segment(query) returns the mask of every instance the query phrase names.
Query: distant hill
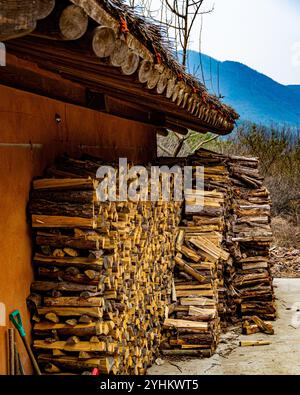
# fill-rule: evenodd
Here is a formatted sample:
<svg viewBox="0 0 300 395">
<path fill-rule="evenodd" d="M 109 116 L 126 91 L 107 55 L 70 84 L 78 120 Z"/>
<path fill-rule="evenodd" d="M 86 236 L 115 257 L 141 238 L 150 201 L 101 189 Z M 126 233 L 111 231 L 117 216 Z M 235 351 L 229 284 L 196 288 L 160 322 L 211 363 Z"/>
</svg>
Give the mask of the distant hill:
<svg viewBox="0 0 300 395">
<path fill-rule="evenodd" d="M 228 104 L 234 107 L 240 115 L 242 120 L 246 120 L 258 123 L 269 125 L 273 123 L 288 124 L 292 126 L 300 126 L 300 85 L 283 86 L 265 75 L 260 73 L 241 63 L 230 61 L 221 62 L 203 54 L 202 57 L 203 70 L 205 78 L 205 84 L 212 93 L 218 94 L 218 73 L 219 77 L 220 92 L 224 97 L 223 101 Z M 202 74 L 200 66 L 200 56 L 199 52 L 189 51 L 189 71 L 197 75 L 202 82 Z"/>
<path fill-rule="evenodd" d="M 288 85 L 287 87 L 293 92 L 299 95 L 300 95 L 300 85 Z"/>
</svg>

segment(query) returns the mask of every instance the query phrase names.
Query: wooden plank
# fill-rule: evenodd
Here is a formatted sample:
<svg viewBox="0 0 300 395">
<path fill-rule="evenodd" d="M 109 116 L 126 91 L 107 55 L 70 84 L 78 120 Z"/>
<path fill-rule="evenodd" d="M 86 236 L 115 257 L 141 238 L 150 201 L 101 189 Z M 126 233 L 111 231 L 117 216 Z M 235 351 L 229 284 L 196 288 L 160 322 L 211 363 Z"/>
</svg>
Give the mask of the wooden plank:
<svg viewBox="0 0 300 395">
<path fill-rule="evenodd" d="M 35 228 L 72 228 L 77 227 L 81 228 L 96 229 L 97 226 L 95 218 L 88 218 L 72 217 L 60 216 L 38 215 L 32 215 L 32 227 Z"/>
</svg>

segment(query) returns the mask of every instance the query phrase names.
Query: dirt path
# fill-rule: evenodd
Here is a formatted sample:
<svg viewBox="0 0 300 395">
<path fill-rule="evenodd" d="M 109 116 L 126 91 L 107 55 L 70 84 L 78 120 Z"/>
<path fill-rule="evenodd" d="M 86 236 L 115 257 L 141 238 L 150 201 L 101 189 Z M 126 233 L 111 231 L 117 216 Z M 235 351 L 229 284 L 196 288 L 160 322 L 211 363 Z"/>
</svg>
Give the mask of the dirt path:
<svg viewBox="0 0 300 395">
<path fill-rule="evenodd" d="M 273 282 L 276 288 L 277 303 L 279 315 L 278 320 L 274 323 L 275 335 L 271 336 L 260 334 L 249 336 L 240 335 L 233 331 L 228 333 L 222 337 L 222 341 L 215 355 L 208 359 L 184 359 L 186 360 L 173 359 L 169 361 L 165 360 L 164 364 L 160 366 L 154 365 L 147 373 L 151 375 L 157 374 L 162 375 L 166 374 L 177 375 L 183 374 L 192 375 L 212 375 L 216 374 L 227 375 L 241 375 L 260 374 L 281 375 L 285 374 L 296 375 L 300 375 L 300 279 L 277 279 Z M 239 340 L 266 340 L 271 341 L 272 345 L 257 347 L 239 347 Z M 298 302 L 299 313 L 293 310 Z"/>
</svg>

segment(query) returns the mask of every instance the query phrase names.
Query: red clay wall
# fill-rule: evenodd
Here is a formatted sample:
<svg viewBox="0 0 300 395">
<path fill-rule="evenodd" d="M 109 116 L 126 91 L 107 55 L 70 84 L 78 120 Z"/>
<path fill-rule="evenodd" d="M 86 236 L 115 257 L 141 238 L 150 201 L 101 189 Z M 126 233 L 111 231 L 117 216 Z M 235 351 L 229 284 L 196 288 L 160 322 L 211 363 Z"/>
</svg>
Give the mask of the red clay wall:
<svg viewBox="0 0 300 395">
<path fill-rule="evenodd" d="M 0 301 L 6 305 L 7 315 L 14 309 L 20 309 L 28 334 L 30 330 L 26 301 L 32 279 L 31 256 L 31 237 L 26 215 L 26 206 L 32 178 L 43 173 L 44 168 L 53 162 L 56 155 L 66 152 L 72 155 L 78 155 L 82 152 L 98 155 L 108 160 L 116 160 L 120 155 L 135 161 L 147 162 L 156 154 L 156 140 L 154 131 L 152 127 L 114 117 L 6 87 L 0 85 L 0 229 L 1 251 L 0 276 Z M 0 327 L 0 374 L 7 374 L 6 357 L 6 327 Z M 18 348 L 27 373 L 30 373 L 30 365 L 22 344 L 18 341 Z M 61 120 L 58 124 L 55 120 L 58 116 Z M 31 143 L 32 147 L 26 146 Z"/>
</svg>

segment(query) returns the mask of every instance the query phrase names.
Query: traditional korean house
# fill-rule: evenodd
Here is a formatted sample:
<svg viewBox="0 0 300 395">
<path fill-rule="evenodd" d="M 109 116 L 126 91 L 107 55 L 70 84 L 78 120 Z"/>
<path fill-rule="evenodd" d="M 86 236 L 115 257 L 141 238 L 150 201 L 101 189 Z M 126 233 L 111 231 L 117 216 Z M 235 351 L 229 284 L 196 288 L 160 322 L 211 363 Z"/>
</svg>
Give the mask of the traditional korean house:
<svg viewBox="0 0 300 395">
<path fill-rule="evenodd" d="M 202 133 L 210 132 L 221 135 L 229 134 L 233 129 L 238 116 L 234 111 L 209 94 L 204 86 L 192 76 L 187 73 L 175 59 L 171 49 L 159 26 L 144 19 L 120 0 L 22 0 L 0 1 L 0 39 L 6 46 L 6 64 L 0 67 L 0 179 L 1 191 L 0 196 L 1 218 L 0 225 L 1 243 L 0 302 L 4 304 L 8 313 L 15 309 L 19 309 L 25 322 L 25 329 L 30 335 L 30 327 L 26 301 L 33 276 L 31 267 L 32 247 L 30 228 L 26 211 L 32 179 L 42 174 L 58 155 L 66 153 L 76 158 L 83 153 L 95 155 L 109 161 L 124 157 L 139 163 L 148 162 L 156 158 L 156 134 L 172 130 L 185 135 L 190 129 Z M 5 337 L 6 326 L 0 328 L 0 374 L 6 374 Z M 25 368 L 28 372 L 29 364 L 25 352 L 20 346 L 22 360 L 26 361 Z"/>
</svg>

